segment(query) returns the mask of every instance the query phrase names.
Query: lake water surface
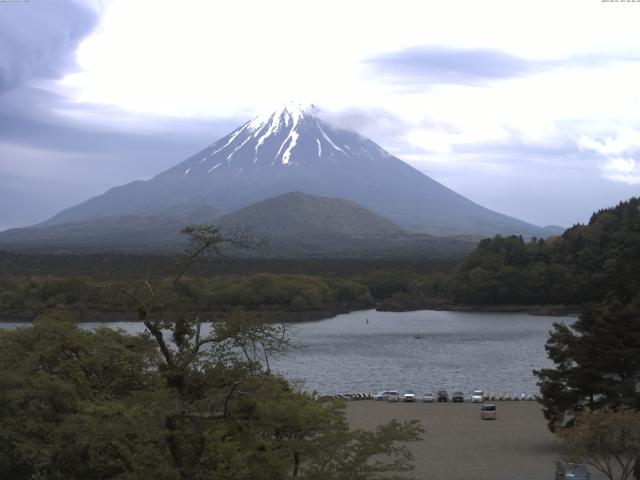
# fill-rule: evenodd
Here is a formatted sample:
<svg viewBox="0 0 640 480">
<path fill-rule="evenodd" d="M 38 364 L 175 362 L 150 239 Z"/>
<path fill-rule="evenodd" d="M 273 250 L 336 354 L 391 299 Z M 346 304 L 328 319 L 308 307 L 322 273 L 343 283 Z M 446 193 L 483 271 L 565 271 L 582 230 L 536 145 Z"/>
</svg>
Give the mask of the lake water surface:
<svg viewBox="0 0 640 480">
<path fill-rule="evenodd" d="M 371 310 L 347 313 L 325 320 L 291 324 L 292 341 L 304 348 L 296 349 L 271 361 L 271 368 L 292 380 L 304 380 L 306 388 L 324 394 L 359 392 L 375 392 L 383 389 L 414 390 L 419 394 L 444 388 L 450 392 L 459 390 L 467 394 L 477 388 L 490 392 L 534 393 L 538 391 L 532 370 L 552 365 L 546 357 L 544 345 L 554 321 L 569 323 L 574 319 L 566 317 L 531 316 L 524 313 L 452 312 L 443 311 L 381 312 Z M 134 322 L 102 323 L 83 324 L 89 327 L 107 326 L 135 333 L 144 330 L 143 324 Z M 18 324 L 0 324 L 0 328 L 15 328 Z"/>
</svg>

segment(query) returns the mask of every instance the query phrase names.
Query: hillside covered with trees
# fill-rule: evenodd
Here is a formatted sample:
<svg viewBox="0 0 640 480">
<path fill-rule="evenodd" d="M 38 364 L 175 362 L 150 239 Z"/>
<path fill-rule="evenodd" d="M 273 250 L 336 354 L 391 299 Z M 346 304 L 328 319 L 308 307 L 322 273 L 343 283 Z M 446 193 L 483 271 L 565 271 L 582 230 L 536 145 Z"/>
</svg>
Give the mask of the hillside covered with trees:
<svg viewBox="0 0 640 480">
<path fill-rule="evenodd" d="M 499 236 L 481 241 L 476 249 L 456 265 L 451 260 L 435 259 L 397 260 L 383 259 L 230 260 L 196 263 L 177 293 L 182 307 L 192 312 L 225 311 L 238 307 L 248 310 L 265 312 L 280 320 L 318 318 L 340 311 L 375 307 L 392 310 L 407 310 L 425 308 L 539 308 L 541 312 L 565 311 L 544 306 L 568 306 L 578 311 L 585 302 L 602 301 L 612 290 L 622 299 L 631 297 L 640 286 L 640 199 L 633 198 L 614 207 L 594 213 L 588 224 L 570 227 L 561 236 L 527 240 L 517 236 L 505 237 Z M 17 256 L 9 254 L 0 258 L 5 267 L 5 276 L 0 277 L 0 317 L 4 320 L 29 320 L 53 307 L 71 309 L 84 320 L 95 318 L 122 318 L 128 308 L 118 292 L 134 278 L 133 270 L 147 272 L 147 277 L 160 284 L 170 281 L 172 260 L 168 257 L 103 255 L 57 256 Z"/>
<path fill-rule="evenodd" d="M 505 237 L 499 236 L 481 241 L 477 248 L 447 275 L 423 275 L 412 280 L 387 301 L 390 307 L 472 305 L 478 306 L 523 305 L 581 305 L 586 302 L 603 300 L 609 292 L 615 292 L 619 297 L 628 298 L 639 290 L 640 281 L 640 199 L 634 198 L 615 207 L 595 212 L 587 225 L 577 225 L 566 230 L 561 236 L 527 240 L 517 236 Z"/>
</svg>

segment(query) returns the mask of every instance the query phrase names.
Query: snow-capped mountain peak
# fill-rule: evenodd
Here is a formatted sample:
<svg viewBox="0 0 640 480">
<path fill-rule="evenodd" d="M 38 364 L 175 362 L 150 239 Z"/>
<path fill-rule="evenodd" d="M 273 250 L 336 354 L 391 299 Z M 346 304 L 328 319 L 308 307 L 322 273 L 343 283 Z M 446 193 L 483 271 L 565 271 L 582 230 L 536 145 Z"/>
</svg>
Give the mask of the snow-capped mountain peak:
<svg viewBox="0 0 640 480">
<path fill-rule="evenodd" d="M 295 102 L 290 102 L 269 113 L 259 115 L 249 122 L 246 126 L 250 131 L 258 131 L 262 129 L 267 125 L 271 126 L 271 129 L 276 128 L 282 125 L 286 127 L 295 125 L 302 120 L 305 115 L 314 116 L 319 110 L 315 105 L 311 104 L 307 105 Z"/>
<path fill-rule="evenodd" d="M 373 143 L 352 132 L 336 128 L 326 123 L 318 116 L 319 108 L 312 104 L 305 104 L 290 102 L 266 114 L 259 115 L 216 142 L 199 154 L 199 158 L 191 158 L 179 166 L 183 175 L 216 175 L 228 169 L 249 173 L 256 173 L 266 168 L 302 167 L 320 163 L 327 165 L 345 158 L 355 156 L 376 159 L 381 153 L 388 155 Z"/>
</svg>

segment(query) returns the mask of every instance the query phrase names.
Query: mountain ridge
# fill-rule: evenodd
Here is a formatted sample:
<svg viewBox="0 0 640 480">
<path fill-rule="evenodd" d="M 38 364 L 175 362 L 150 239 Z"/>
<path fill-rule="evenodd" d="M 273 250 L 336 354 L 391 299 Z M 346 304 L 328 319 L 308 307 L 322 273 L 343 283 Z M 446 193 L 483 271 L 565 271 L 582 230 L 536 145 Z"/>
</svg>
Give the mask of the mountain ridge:
<svg viewBox="0 0 640 480">
<path fill-rule="evenodd" d="M 47 225 L 104 216 L 160 213 L 176 204 L 216 207 L 223 212 L 230 212 L 259 201 L 292 191 L 299 191 L 312 195 L 347 199 L 388 218 L 401 226 L 433 234 L 448 235 L 469 234 L 473 235 L 518 234 L 529 236 L 545 236 L 550 233 L 538 226 L 486 209 L 439 183 L 387 152 L 372 141 L 355 132 L 330 125 L 320 118 L 315 109 L 285 106 L 268 115 L 257 116 L 186 160 L 146 181 L 137 181 L 111 189 L 107 192 L 61 212 L 43 223 Z"/>
<path fill-rule="evenodd" d="M 111 251 L 132 252 L 149 251 L 175 253 L 186 246 L 187 239 L 179 232 L 194 219 L 217 225 L 223 235 L 241 231 L 247 233 L 262 245 L 258 250 L 242 251 L 234 250 L 234 256 L 245 256 L 274 258 L 403 257 L 411 256 L 441 258 L 458 257 L 470 252 L 476 243 L 472 239 L 444 238 L 412 233 L 381 216 L 349 200 L 313 196 L 298 192 L 290 192 L 245 207 L 231 213 L 213 218 L 202 218 L 216 212 L 201 208 L 194 213 L 180 208 L 181 215 L 170 217 L 143 215 L 104 217 L 67 223 L 12 230 L 0 235 L 0 247 L 13 251 L 64 252 L 102 252 Z"/>
</svg>

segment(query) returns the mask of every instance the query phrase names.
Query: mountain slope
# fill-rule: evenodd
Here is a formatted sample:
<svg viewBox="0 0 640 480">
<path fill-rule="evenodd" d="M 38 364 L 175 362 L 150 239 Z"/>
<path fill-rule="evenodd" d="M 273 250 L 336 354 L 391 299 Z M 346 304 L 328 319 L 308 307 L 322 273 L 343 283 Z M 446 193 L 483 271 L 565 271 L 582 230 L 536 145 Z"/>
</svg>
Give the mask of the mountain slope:
<svg viewBox="0 0 640 480">
<path fill-rule="evenodd" d="M 351 201 L 325 197 L 316 197 L 297 192 L 292 192 L 259 202 L 217 219 L 216 224 L 223 228 L 248 227 L 257 235 L 280 239 L 287 238 L 313 237 L 372 238 L 380 238 L 404 234 L 403 229 L 387 219 L 368 210 Z"/>
<path fill-rule="evenodd" d="M 314 109 L 305 109 L 289 105 L 265 116 L 257 117 L 181 163 L 147 181 L 138 181 L 118 187 L 58 214 L 44 223 L 51 225 L 107 216 L 122 215 L 158 214 L 178 204 L 193 206 L 212 206 L 228 212 L 271 197 L 294 191 L 315 195 L 349 199 L 388 218 L 401 226 L 439 234 L 459 234 L 488 235 L 499 233 L 544 236 L 549 233 L 539 227 L 490 210 L 474 203 L 418 171 L 385 151 L 373 142 L 352 131 L 335 128 L 321 120 Z"/>
<path fill-rule="evenodd" d="M 68 250 L 101 251 L 107 250 L 144 251 L 172 250 L 185 245 L 185 240 L 180 231 L 187 225 L 201 223 L 210 223 L 220 215 L 219 211 L 211 207 L 189 208 L 184 205 L 178 205 L 166 210 L 163 215 L 127 215 L 93 218 L 66 223 L 38 225 L 31 227 L 8 230 L 0 233 L 0 248 L 7 248 L 13 250 L 23 250 L 64 251 Z"/>
<path fill-rule="evenodd" d="M 215 220 L 223 231 L 248 230 L 258 239 L 267 241 L 258 254 L 286 257 L 347 255 L 352 256 L 403 256 L 412 255 L 441 257 L 460 256 L 469 252 L 476 244 L 472 241 L 437 237 L 409 232 L 383 217 L 349 200 L 313 196 L 297 192 L 292 192 L 255 203 Z"/>
<path fill-rule="evenodd" d="M 234 256 L 246 256 L 298 258 L 305 257 L 422 257 L 441 258 L 460 257 L 471 251 L 475 245 L 474 239 L 459 239 L 448 237 L 437 237 L 409 232 L 383 217 L 348 200 L 314 196 L 293 192 L 262 201 L 215 219 L 198 218 L 197 214 L 210 213 L 209 211 L 183 212 L 181 218 L 144 215 L 132 215 L 84 220 L 70 223 L 46 225 L 0 232 L 0 248 L 15 251 L 65 252 L 70 251 L 97 252 L 112 251 L 135 252 L 174 252 L 186 247 L 186 238 L 179 233 L 192 219 L 217 224 L 225 235 L 235 231 L 246 231 L 265 244 L 257 250 L 233 250 Z"/>
</svg>

